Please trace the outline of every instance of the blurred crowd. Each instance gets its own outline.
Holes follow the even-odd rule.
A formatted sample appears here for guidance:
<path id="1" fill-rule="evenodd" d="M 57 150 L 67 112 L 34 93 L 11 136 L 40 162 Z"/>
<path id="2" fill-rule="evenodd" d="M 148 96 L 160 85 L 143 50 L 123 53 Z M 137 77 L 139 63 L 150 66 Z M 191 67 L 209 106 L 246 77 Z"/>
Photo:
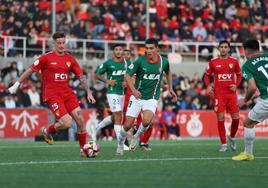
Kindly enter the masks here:
<path id="1" fill-rule="evenodd" d="M 231 42 L 243 42 L 246 38 L 254 37 L 263 42 L 268 41 L 268 0 L 155 0 L 151 0 L 149 5 L 150 23 L 150 36 L 157 38 L 163 42 L 167 41 L 214 42 L 225 39 Z M 144 41 L 146 34 L 146 5 L 145 0 L 56 0 L 56 10 L 57 30 L 66 32 L 69 38 L 111 40 L 136 41 Z M 27 37 L 27 48 L 34 49 L 42 46 L 42 42 L 38 37 L 43 37 L 47 38 L 51 35 L 52 6 L 51 1 L 45 0 L 36 1 L 0 0 L 0 46 L 4 44 L 1 35 L 6 36 L 22 36 Z M 15 47 L 19 48 L 23 45 L 21 40 L 13 40 L 8 41 L 9 51 L 10 55 L 16 55 L 19 51 L 11 50 Z M 86 47 L 95 50 L 103 50 L 103 43 L 93 43 Z M 75 49 L 82 46 L 82 43 L 70 42 L 69 47 Z M 176 50 L 187 52 L 195 49 L 185 47 L 180 47 Z M 207 48 L 211 52 L 212 49 Z"/>

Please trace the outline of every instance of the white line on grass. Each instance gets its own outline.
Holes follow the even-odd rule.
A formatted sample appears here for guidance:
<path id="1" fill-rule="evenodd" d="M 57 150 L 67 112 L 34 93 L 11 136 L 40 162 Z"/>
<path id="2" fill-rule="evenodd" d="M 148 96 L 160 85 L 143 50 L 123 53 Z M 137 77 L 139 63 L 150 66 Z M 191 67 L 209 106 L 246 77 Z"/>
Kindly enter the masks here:
<path id="1" fill-rule="evenodd" d="M 172 158 L 156 159 L 152 158 L 144 159 L 125 159 L 119 160 L 121 159 L 102 160 L 91 159 L 87 160 L 68 161 L 38 161 L 20 162 L 0 162 L 0 166 L 22 165 L 33 165 L 52 164 L 62 164 L 81 163 L 111 163 L 130 162 L 138 162 L 157 161 L 188 161 L 207 160 L 231 160 L 231 157 L 210 157 L 206 158 L 200 157 L 202 158 Z M 268 159 L 268 156 L 264 156 L 262 157 L 254 157 L 257 159 Z"/>
<path id="2" fill-rule="evenodd" d="M 32 146 L 26 145 L 18 145 L 0 146 L 0 149 L 12 149 L 16 148 L 20 149 L 20 148 L 24 149 L 31 148 L 51 148 L 55 147 L 56 148 L 73 147 L 78 147 L 78 144 L 60 144 L 58 145 L 56 144 L 52 146 L 50 145 L 41 145 L 37 144 L 39 145 L 30 145 Z M 179 143 L 166 143 L 160 144 L 156 143 L 152 143 L 152 146 L 184 146 L 196 146 L 200 145 L 205 146 L 214 146 L 218 144 L 214 143 L 216 144 L 212 144 L 192 143 L 191 144 L 178 142 Z M 106 146 L 110 147 L 108 145 L 104 144 L 104 148 Z M 100 145 L 102 145 L 101 142 Z"/>

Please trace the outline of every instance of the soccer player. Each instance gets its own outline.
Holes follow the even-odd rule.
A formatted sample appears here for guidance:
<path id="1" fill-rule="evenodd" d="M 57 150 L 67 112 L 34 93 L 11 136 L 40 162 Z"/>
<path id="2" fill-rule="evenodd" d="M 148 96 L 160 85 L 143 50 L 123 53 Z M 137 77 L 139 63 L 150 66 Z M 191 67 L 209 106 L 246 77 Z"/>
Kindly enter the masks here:
<path id="1" fill-rule="evenodd" d="M 107 117 L 103 119 L 103 121 L 98 124 L 96 128 L 96 132 L 97 132 L 102 128 L 108 125 L 109 124 L 114 123 L 114 129 L 116 134 L 117 140 L 119 139 L 120 129 L 121 131 L 122 113 L 125 93 L 126 83 L 124 80 L 124 76 L 126 72 L 126 68 L 129 61 L 125 61 L 123 57 L 123 45 L 121 44 L 116 44 L 115 46 L 114 44 L 113 54 L 113 58 L 106 61 L 97 69 L 96 74 L 96 78 L 104 82 L 108 85 L 107 97 L 110 109 L 111 109 L 112 115 Z M 106 73 L 107 74 L 107 78 L 106 78 L 102 75 Z"/>
<path id="2" fill-rule="evenodd" d="M 229 55 L 230 49 L 230 45 L 228 41 L 224 40 L 219 42 L 219 46 L 220 56 L 211 60 L 209 63 L 209 66 L 206 72 L 204 77 L 204 81 L 209 90 L 209 95 L 213 98 L 214 102 L 214 109 L 217 115 L 218 127 L 219 134 L 221 143 L 221 148 L 220 146 L 219 152 L 223 152 L 227 151 L 226 132 L 224 123 L 225 119 L 225 110 L 231 114 L 232 121 L 230 135 L 228 138 L 230 142 L 231 149 L 234 151 L 236 150 L 235 136 L 238 129 L 239 123 L 239 109 L 236 92 L 236 88 L 240 83 L 242 79 L 241 70 L 238 61 L 234 58 Z M 212 88 L 210 85 L 210 75 L 214 73 L 214 85 Z"/>
<path id="3" fill-rule="evenodd" d="M 245 147 L 244 151 L 238 155 L 231 158 L 236 161 L 247 161 L 254 160 L 253 149 L 253 145 L 255 137 L 255 128 L 254 130 L 255 125 L 265 120 L 268 116 L 268 95 L 267 91 L 268 85 L 268 54 L 259 52 L 260 46 L 258 40 L 247 40 L 243 45 L 245 53 L 247 60 L 242 67 L 243 78 L 247 81 L 248 85 L 246 95 L 244 99 L 239 100 L 239 105 L 242 106 L 248 103 L 258 88 L 260 94 L 259 99 L 254 107 L 250 111 L 247 117 L 244 122 L 244 139 Z"/>
<path id="4" fill-rule="evenodd" d="M 121 130 L 117 149 L 116 153 L 123 156 L 123 144 L 126 137 L 128 133 L 127 133 L 134 123 L 135 119 L 139 114 L 142 109 L 143 116 L 142 123 L 131 141 L 130 146 L 129 145 L 130 150 L 135 150 L 139 137 L 152 124 L 157 106 L 157 101 L 160 95 L 160 88 L 162 79 L 164 72 L 167 74 L 168 82 L 168 88 L 171 95 L 177 100 L 177 97 L 175 93 L 172 88 L 172 83 L 171 74 L 169 68 L 169 63 L 167 59 L 158 54 L 158 41 L 153 38 L 148 38 L 145 43 L 146 52 L 146 56 L 142 56 L 137 59 L 134 63 L 129 65 L 127 71 L 126 80 L 132 92 L 128 106 L 126 114 L 126 120 L 124 126 Z M 131 77 L 136 73 L 135 87 Z"/>
<path id="5" fill-rule="evenodd" d="M 83 75 L 83 72 L 76 60 L 68 53 L 64 50 L 66 41 L 64 33 L 57 32 L 52 35 L 54 43 L 54 50 L 45 54 L 40 56 L 20 77 L 18 81 L 12 86 L 8 89 L 11 94 L 15 93 L 19 87 L 21 83 L 29 77 L 33 72 L 37 72 L 41 73 L 43 83 L 42 87 L 43 101 L 47 103 L 50 109 L 54 115 L 57 121 L 56 123 L 51 125 L 46 128 L 42 127 L 41 132 L 45 140 L 48 144 L 52 145 L 54 141 L 53 140 L 52 134 L 62 130 L 70 128 L 72 124 L 72 120 L 75 120 L 78 128 L 78 138 L 80 146 L 80 154 L 83 158 L 85 155 L 82 149 L 86 142 L 87 136 L 86 129 L 86 125 L 82 116 L 81 110 L 76 96 L 68 84 L 69 78 L 69 73 L 74 73 L 80 80 L 82 86 L 87 92 L 87 98 L 90 103 L 95 103 L 95 100 L 89 88 L 88 88 L 86 79 Z"/>
<path id="6" fill-rule="evenodd" d="M 148 142 L 151 136 L 153 128 L 150 126 L 140 137 L 140 146 L 143 151 L 151 151 L 151 147 L 149 146 Z M 127 114 L 126 113 L 128 104 L 129 104 L 130 97 L 132 93 L 130 88 L 128 87 L 127 86 L 127 91 L 125 97 L 123 112 L 123 114 Z M 134 129 L 137 130 L 142 122 L 141 111 L 136 119 L 136 121 Z M 130 61 L 131 61 L 131 51 L 128 49 L 124 49 L 124 58 Z M 133 75 L 132 78 L 135 83 L 135 81 L 136 75 Z M 126 116 L 124 115 L 122 125 L 123 123 L 124 125 Z M 125 149 L 125 146 L 124 147 Z"/>

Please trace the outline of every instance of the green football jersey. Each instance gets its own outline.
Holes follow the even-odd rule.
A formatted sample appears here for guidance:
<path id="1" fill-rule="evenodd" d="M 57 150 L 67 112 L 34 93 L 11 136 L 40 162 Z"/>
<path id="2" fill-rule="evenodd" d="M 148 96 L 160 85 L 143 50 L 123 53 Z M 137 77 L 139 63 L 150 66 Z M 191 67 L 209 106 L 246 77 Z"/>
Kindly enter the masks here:
<path id="1" fill-rule="evenodd" d="M 164 71 L 167 75 L 169 71 L 169 64 L 168 60 L 164 57 L 160 56 L 159 61 L 155 63 L 150 63 L 146 58 L 146 56 L 140 56 L 134 63 L 129 65 L 127 70 L 127 74 L 131 76 L 135 74 L 136 74 L 135 88 L 139 91 L 141 92 L 141 99 L 147 100 L 150 99 L 154 99 L 158 100 L 160 96 L 160 88 L 163 75 Z"/>
<path id="2" fill-rule="evenodd" d="M 242 67 L 243 78 L 246 80 L 250 80 L 253 76 L 254 77 L 257 87 L 258 88 L 260 93 L 260 97 L 263 99 L 267 99 L 268 97 L 268 54 L 266 53 L 262 54 L 253 58 L 251 58 L 246 61 Z"/>
<path id="3" fill-rule="evenodd" d="M 127 67 L 130 63 L 129 61 L 117 62 L 112 59 L 110 59 L 108 60 L 99 66 L 96 72 L 96 73 L 101 75 L 106 73 L 107 75 L 107 79 L 110 80 L 116 80 L 116 85 L 112 87 L 112 86 L 109 85 L 107 89 L 107 93 L 109 94 L 113 94 L 124 95 L 125 93 L 125 89 L 123 89 L 122 85 L 123 79 L 124 81 L 124 76 L 126 72 Z"/>

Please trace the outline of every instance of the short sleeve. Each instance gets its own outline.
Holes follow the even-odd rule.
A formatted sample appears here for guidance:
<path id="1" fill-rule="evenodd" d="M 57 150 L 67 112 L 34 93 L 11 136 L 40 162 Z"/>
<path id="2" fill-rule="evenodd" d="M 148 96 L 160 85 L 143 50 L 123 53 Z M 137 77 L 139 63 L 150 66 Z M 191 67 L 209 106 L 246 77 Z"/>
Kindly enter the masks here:
<path id="1" fill-rule="evenodd" d="M 74 59 L 76 58 L 71 57 L 71 72 L 72 72 L 78 77 L 83 75 L 83 72 L 80 66 L 76 60 Z"/>
<path id="2" fill-rule="evenodd" d="M 245 63 L 244 66 L 242 68 L 242 74 L 243 78 L 247 81 L 251 79 L 253 76 L 249 69 L 246 65 Z"/>
<path id="3" fill-rule="evenodd" d="M 41 56 L 37 58 L 31 66 L 31 69 L 35 72 L 40 72 L 43 68 L 44 70 L 45 65 L 47 61 L 46 55 L 41 55 Z"/>
<path id="4" fill-rule="evenodd" d="M 102 75 L 103 74 L 106 72 L 107 72 L 107 65 L 108 61 L 105 62 L 99 66 L 97 70 L 96 69 L 96 74 Z"/>
<path id="5" fill-rule="evenodd" d="M 164 71 L 167 75 L 169 73 L 170 69 L 169 61 L 167 59 L 166 61 L 167 63 L 165 67 Z"/>
<path id="6" fill-rule="evenodd" d="M 205 74 L 209 76 L 210 75 L 214 72 L 213 71 L 211 64 L 213 63 L 210 61 L 209 63 L 206 71 Z"/>
<path id="7" fill-rule="evenodd" d="M 127 70 L 127 74 L 131 76 L 135 74 L 139 68 L 141 63 L 141 61 L 139 57 L 137 60 L 132 63 L 128 65 Z"/>

